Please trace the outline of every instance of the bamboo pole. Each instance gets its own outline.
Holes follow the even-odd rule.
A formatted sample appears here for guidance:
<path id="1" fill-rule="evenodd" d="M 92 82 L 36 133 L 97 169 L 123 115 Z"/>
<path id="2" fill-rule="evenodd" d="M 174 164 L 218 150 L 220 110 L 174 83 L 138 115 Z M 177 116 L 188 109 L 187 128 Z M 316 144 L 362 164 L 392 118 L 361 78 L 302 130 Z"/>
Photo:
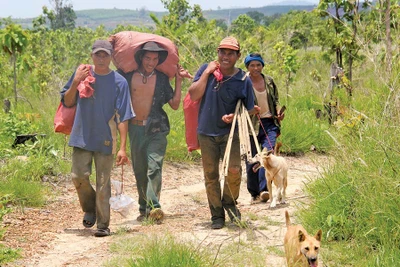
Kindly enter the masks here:
<path id="1" fill-rule="evenodd" d="M 231 127 L 230 133 L 228 138 L 227 145 L 225 151 L 224 157 L 222 163 L 222 168 L 224 171 L 224 177 L 227 176 L 228 172 L 229 164 L 229 160 L 232 143 L 234 131 L 235 130 L 236 122 L 238 116 L 240 104 L 241 104 L 241 100 L 238 100 L 237 104 L 236 105 L 234 116 Z"/>
<path id="2" fill-rule="evenodd" d="M 254 129 L 251 119 L 247 111 L 247 109 L 245 114 L 248 122 L 248 123 L 250 126 L 250 127 L 253 137 L 257 151 L 258 154 L 261 153 L 261 152 L 260 146 L 257 139 L 257 136 Z"/>

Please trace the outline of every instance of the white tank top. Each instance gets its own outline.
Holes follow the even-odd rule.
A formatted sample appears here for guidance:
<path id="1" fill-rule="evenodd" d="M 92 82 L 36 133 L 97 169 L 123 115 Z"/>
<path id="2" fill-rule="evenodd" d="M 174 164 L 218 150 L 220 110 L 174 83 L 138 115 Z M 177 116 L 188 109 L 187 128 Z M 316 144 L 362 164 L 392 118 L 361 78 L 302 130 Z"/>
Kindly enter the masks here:
<path id="1" fill-rule="evenodd" d="M 265 90 L 262 92 L 260 92 L 254 89 L 254 92 L 257 99 L 258 105 L 260 108 L 260 118 L 272 118 L 272 114 L 269 108 L 267 97 L 267 91 Z"/>

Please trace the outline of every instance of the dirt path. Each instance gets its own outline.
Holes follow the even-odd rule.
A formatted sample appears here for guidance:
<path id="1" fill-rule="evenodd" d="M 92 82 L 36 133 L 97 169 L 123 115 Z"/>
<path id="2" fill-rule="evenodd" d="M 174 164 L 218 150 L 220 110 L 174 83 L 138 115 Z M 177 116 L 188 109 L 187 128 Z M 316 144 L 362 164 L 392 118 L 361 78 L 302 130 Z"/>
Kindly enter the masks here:
<path id="1" fill-rule="evenodd" d="M 114 242 L 117 235 L 104 238 L 94 238 L 92 229 L 84 229 L 81 222 L 82 218 L 77 196 L 71 181 L 68 180 L 53 186 L 53 192 L 57 194 L 49 205 L 41 209 L 24 209 L 6 216 L 3 222 L 9 228 L 2 243 L 10 247 L 22 249 L 23 258 L 7 266 L 81 266 L 98 267 L 114 256 L 108 249 L 109 245 Z M 203 180 L 201 164 L 193 164 L 189 165 L 168 162 L 164 164 L 163 177 L 163 189 L 161 195 L 161 203 L 167 219 L 160 225 L 143 226 L 134 219 L 138 216 L 136 203 L 133 212 L 126 218 L 112 211 L 110 229 L 114 233 L 123 228 L 127 235 L 148 234 L 160 232 L 168 232 L 180 238 L 186 237 L 203 244 L 218 244 L 230 237 L 237 238 L 236 226 L 230 225 L 220 230 L 210 230 L 210 218 Z M 320 171 L 314 162 L 320 162 L 322 158 L 314 159 L 307 157 L 287 157 L 289 165 L 289 175 L 287 193 L 288 203 L 284 205 L 279 205 L 274 209 L 269 209 L 269 202 L 250 205 L 250 196 L 246 188 L 245 175 L 243 179 L 238 205 L 242 213 L 242 218 L 251 222 L 252 229 L 257 229 L 243 238 L 249 242 L 264 243 L 269 247 L 274 247 L 283 252 L 283 239 L 286 229 L 284 225 L 284 211 L 288 210 L 292 214 L 300 203 L 307 201 L 302 189 L 304 181 L 317 176 Z M 124 175 L 125 183 L 125 193 L 137 200 L 137 193 L 133 175 L 130 167 L 125 167 Z M 286 266 L 282 253 L 272 253 L 267 255 L 265 262 L 268 266 Z M 117 179 L 121 178 L 121 168 L 113 170 L 113 177 Z"/>

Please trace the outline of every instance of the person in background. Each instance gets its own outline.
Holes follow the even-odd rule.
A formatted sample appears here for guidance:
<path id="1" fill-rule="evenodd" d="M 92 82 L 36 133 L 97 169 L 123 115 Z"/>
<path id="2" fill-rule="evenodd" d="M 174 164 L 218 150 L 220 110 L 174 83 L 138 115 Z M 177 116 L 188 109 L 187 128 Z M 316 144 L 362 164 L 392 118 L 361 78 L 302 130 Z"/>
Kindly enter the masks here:
<path id="1" fill-rule="evenodd" d="M 80 65 L 61 91 L 61 101 L 66 107 L 77 106 L 74 122 L 69 142 L 69 146 L 73 147 L 72 158 L 72 180 L 77 191 L 81 207 L 84 213 L 83 222 L 84 227 L 88 228 L 92 227 L 97 223 L 96 237 L 110 236 L 110 206 L 109 201 L 111 194 L 110 176 L 113 165 L 114 154 L 116 153 L 116 165 L 122 165 L 128 162 L 126 151 L 126 143 L 128 127 L 128 122 L 134 115 L 130 100 L 130 94 L 127 82 L 121 75 L 110 69 L 112 46 L 107 40 L 96 40 L 93 45 L 91 55 L 93 65 Z M 85 94 L 78 88 L 89 76 L 94 78 L 89 86 L 91 90 L 89 94 Z M 89 179 L 92 170 L 93 161 L 95 165 L 96 179 L 96 191 L 92 186 Z M 117 129 L 119 133 L 119 149 L 117 153 Z"/>
<path id="2" fill-rule="evenodd" d="M 279 96 L 277 88 L 272 78 L 263 74 L 262 71 L 265 64 L 262 56 L 258 53 L 252 53 L 247 56 L 244 61 L 246 67 L 253 85 L 253 89 L 255 97 L 255 103 L 260 109 L 259 114 L 252 116 L 252 119 L 258 143 L 261 145 L 261 148 L 267 148 L 267 150 L 273 150 L 275 146 L 276 140 L 280 133 L 280 122 L 284 117 L 284 112 L 280 113 Z M 250 164 L 246 163 L 247 179 L 247 188 L 251 196 L 251 203 L 264 202 L 268 201 L 269 197 L 269 192 L 268 194 L 264 167 L 260 168 L 255 164 Z M 251 134 L 250 139 L 252 151 L 253 157 L 257 152 L 254 137 Z"/>
<path id="3" fill-rule="evenodd" d="M 198 121 L 198 128 L 197 132 L 201 151 L 206 190 L 211 216 L 211 229 L 219 229 L 225 226 L 225 210 L 232 222 L 241 221 L 241 214 L 237 206 L 237 200 L 239 195 L 241 180 L 241 167 L 240 146 L 237 131 L 234 135 L 230 155 L 230 159 L 228 169 L 228 175 L 224 178 L 223 192 L 221 192 L 219 169 L 219 162 L 223 157 L 225 152 L 237 102 L 241 100 L 251 115 L 257 112 L 254 105 L 253 91 L 251 82 L 244 71 L 234 66 L 240 57 L 240 46 L 238 41 L 233 37 L 226 37 L 220 43 L 217 50 L 218 59 L 207 64 L 202 65 L 197 72 L 192 84 L 188 90 L 193 101 L 201 99 Z"/>
<path id="4" fill-rule="evenodd" d="M 119 72 L 127 79 L 131 92 L 131 97 L 136 117 L 129 122 L 129 133 L 130 145 L 133 169 L 135 175 L 139 199 L 139 215 L 136 219 L 141 222 L 148 217 L 160 224 L 163 219 L 165 213 L 161 210 L 160 197 L 162 182 L 162 167 L 167 145 L 167 136 L 170 130 L 170 126 L 167 114 L 162 108 L 167 102 L 172 109 L 178 110 L 181 100 L 181 86 L 183 77 L 187 77 L 187 73 L 183 68 L 179 67 L 175 76 L 175 90 L 172 89 L 167 75 L 157 70 L 156 67 L 165 61 L 169 52 L 154 42 L 146 42 L 134 55 L 136 61 L 138 65 L 138 69 L 132 72 L 127 73 Z"/>

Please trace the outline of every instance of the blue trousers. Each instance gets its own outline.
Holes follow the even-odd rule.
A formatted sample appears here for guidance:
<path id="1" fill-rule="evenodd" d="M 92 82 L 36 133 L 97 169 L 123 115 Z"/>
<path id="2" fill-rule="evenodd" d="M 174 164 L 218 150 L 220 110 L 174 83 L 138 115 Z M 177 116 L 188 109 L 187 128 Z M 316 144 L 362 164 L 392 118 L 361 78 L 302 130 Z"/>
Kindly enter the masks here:
<path id="1" fill-rule="evenodd" d="M 261 146 L 261 149 L 265 147 L 269 150 L 273 150 L 276 142 L 277 137 L 280 133 L 278 125 L 276 126 L 272 118 L 263 118 L 261 120 L 259 132 L 257 138 L 258 142 Z M 259 196 L 262 191 L 268 191 L 266 182 L 265 173 L 265 169 L 261 167 L 258 171 L 254 172 L 253 169 L 254 164 L 250 164 L 246 162 L 247 182 L 247 188 L 252 197 Z M 256 146 L 252 135 L 250 139 L 252 151 L 252 156 L 256 156 L 257 152 Z"/>
<path id="2" fill-rule="evenodd" d="M 159 203 L 162 184 L 162 167 L 167 145 L 167 133 L 155 133 L 150 135 L 146 135 L 144 126 L 135 125 L 129 124 L 129 136 L 131 153 L 133 169 L 135 176 L 139 198 L 138 202 L 139 204 L 139 212 L 142 214 L 146 214 L 152 209 L 157 208 L 161 208 L 160 201 Z"/>

